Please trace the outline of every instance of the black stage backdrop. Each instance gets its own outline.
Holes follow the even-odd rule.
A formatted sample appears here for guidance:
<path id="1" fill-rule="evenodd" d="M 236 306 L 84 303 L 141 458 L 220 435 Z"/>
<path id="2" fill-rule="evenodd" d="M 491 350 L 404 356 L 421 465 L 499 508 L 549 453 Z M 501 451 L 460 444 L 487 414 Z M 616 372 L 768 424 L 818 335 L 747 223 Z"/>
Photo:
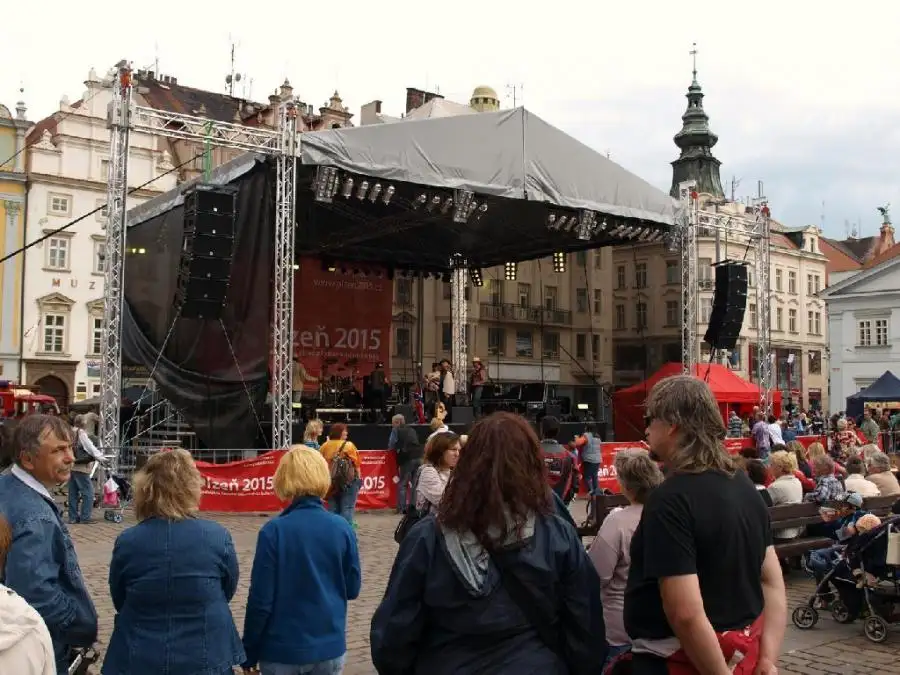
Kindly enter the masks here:
<path id="1" fill-rule="evenodd" d="M 145 366 L 166 398 L 180 410 L 203 446 L 211 448 L 255 448 L 263 432 L 260 427 L 268 386 L 268 377 L 274 243 L 274 182 L 268 177 L 272 165 L 263 161 L 238 179 L 235 253 L 226 305 L 221 321 L 178 318 L 174 302 L 183 236 L 183 209 L 180 205 L 165 213 L 128 229 L 127 248 L 146 252 L 127 255 L 125 277 L 126 306 L 123 318 L 123 362 Z"/>

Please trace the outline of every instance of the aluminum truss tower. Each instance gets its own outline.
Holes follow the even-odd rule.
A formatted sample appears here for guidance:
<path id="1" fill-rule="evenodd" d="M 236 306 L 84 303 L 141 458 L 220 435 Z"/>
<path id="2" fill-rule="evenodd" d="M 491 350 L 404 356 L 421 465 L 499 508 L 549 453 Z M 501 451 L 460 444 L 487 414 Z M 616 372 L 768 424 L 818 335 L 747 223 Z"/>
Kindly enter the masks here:
<path id="1" fill-rule="evenodd" d="M 456 254 L 450 259 L 451 275 L 451 358 L 455 384 L 457 393 L 464 395 L 467 391 L 467 379 L 466 375 L 468 362 L 466 337 L 468 313 L 468 305 L 465 294 L 468 272 L 467 262 L 460 254 Z"/>
<path id="2" fill-rule="evenodd" d="M 770 212 L 767 201 L 763 196 L 753 201 L 757 210 L 754 234 L 750 237 L 756 241 L 756 293 L 758 326 L 756 366 L 760 391 L 760 410 L 768 415 L 772 410 L 772 362 L 774 355 L 771 348 L 770 268 Z"/>
<path id="3" fill-rule="evenodd" d="M 214 146 L 261 153 L 277 157 L 274 306 L 272 331 L 275 362 L 273 369 L 273 448 L 286 447 L 291 441 L 291 367 L 293 300 L 293 280 L 296 192 L 294 161 L 297 147 L 296 106 L 293 100 L 282 103 L 279 113 L 280 124 L 277 130 L 223 122 L 135 105 L 133 99 L 132 69 L 124 60 L 117 65 L 109 116 L 111 135 L 108 181 L 108 215 L 106 249 L 104 335 L 101 380 L 101 437 L 104 447 L 115 455 L 112 461 L 114 471 L 120 447 L 119 420 L 122 373 L 122 315 L 124 303 L 124 280 L 127 198 L 127 164 L 130 133 L 137 132 L 197 143 L 209 149 Z"/>
<path id="4" fill-rule="evenodd" d="M 679 184 L 679 196 L 682 205 L 678 217 L 678 233 L 681 256 L 682 310 L 682 364 L 684 374 L 693 374 L 698 355 L 697 336 L 698 256 L 698 225 L 699 203 L 696 187 L 696 180 Z"/>

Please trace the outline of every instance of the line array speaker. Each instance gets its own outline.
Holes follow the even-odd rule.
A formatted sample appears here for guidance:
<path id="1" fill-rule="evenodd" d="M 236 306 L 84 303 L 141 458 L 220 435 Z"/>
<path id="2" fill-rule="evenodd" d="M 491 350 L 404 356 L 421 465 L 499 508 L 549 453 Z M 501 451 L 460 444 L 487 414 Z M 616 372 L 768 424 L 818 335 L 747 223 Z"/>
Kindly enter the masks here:
<path id="1" fill-rule="evenodd" d="M 234 251 L 236 199 L 237 191 L 233 186 L 196 185 L 184 194 L 184 232 L 175 302 L 182 318 L 219 319 L 226 304 Z"/>
<path id="2" fill-rule="evenodd" d="M 703 339 L 715 349 L 733 350 L 739 338 L 746 308 L 748 287 L 748 270 L 745 264 L 729 262 L 715 266 L 715 287 L 713 305 L 708 328 Z"/>

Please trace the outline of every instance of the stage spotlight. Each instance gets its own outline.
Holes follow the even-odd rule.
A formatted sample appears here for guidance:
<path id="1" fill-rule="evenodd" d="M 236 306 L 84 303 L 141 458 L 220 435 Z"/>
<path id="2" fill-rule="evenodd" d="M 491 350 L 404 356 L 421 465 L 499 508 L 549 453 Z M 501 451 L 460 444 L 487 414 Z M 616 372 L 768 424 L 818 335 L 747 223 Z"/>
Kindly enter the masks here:
<path id="1" fill-rule="evenodd" d="M 354 182 L 352 178 L 348 176 L 343 183 L 342 194 L 343 198 L 351 198 Z"/>
<path id="2" fill-rule="evenodd" d="M 553 255 L 553 266 L 554 272 L 562 274 L 566 272 L 567 261 L 566 258 L 566 253 L 562 252 L 554 252 Z"/>
<path id="3" fill-rule="evenodd" d="M 389 204 L 395 192 L 394 186 L 388 186 L 387 190 L 385 190 L 382 200 L 385 205 Z"/>
<path id="4" fill-rule="evenodd" d="M 482 203 L 476 208 L 474 223 L 480 221 L 488 209 L 488 205 L 486 203 Z"/>
<path id="5" fill-rule="evenodd" d="M 470 268 L 469 272 L 471 281 L 474 287 L 483 287 L 483 278 L 481 269 L 475 268 Z"/>
<path id="6" fill-rule="evenodd" d="M 557 220 L 558 220 L 556 215 L 551 213 L 547 219 L 547 228 L 552 231 L 557 230 L 559 227 Z"/>
<path id="7" fill-rule="evenodd" d="M 556 229 L 559 230 L 564 228 L 569 220 L 568 216 L 563 215 L 557 219 L 556 224 Z"/>
<path id="8" fill-rule="evenodd" d="M 435 195 L 431 200 L 427 208 L 427 212 L 432 212 L 441 202 L 440 196 Z"/>
<path id="9" fill-rule="evenodd" d="M 315 200 L 324 203 L 331 203 L 333 197 L 337 190 L 338 182 L 338 169 L 334 167 L 318 166 L 315 187 Z"/>
<path id="10" fill-rule="evenodd" d="M 577 232 L 578 239 L 585 241 L 589 241 L 593 235 L 596 229 L 596 213 L 589 210 L 580 211 Z"/>
<path id="11" fill-rule="evenodd" d="M 369 194 L 369 200 L 374 204 L 379 197 L 382 191 L 382 187 L 380 183 L 376 183 L 372 188 Z"/>
<path id="12" fill-rule="evenodd" d="M 422 194 L 417 197 L 413 203 L 413 209 L 417 209 L 426 203 L 428 197 L 424 194 Z"/>
<path id="13" fill-rule="evenodd" d="M 360 184 L 357 190 L 356 195 L 357 199 L 362 200 L 364 199 L 368 191 L 369 187 L 369 182 L 364 180 Z"/>
<path id="14" fill-rule="evenodd" d="M 453 198 L 447 198 L 441 207 L 441 214 L 446 215 L 454 204 Z"/>
<path id="15" fill-rule="evenodd" d="M 504 266 L 504 276 L 505 280 L 510 281 L 515 281 L 517 277 L 517 262 L 507 262 Z"/>
<path id="16" fill-rule="evenodd" d="M 470 208 L 474 201 L 474 192 L 467 190 L 457 189 L 454 194 L 454 202 L 455 206 L 453 218 L 454 222 L 459 223 L 466 223 L 471 213 Z"/>

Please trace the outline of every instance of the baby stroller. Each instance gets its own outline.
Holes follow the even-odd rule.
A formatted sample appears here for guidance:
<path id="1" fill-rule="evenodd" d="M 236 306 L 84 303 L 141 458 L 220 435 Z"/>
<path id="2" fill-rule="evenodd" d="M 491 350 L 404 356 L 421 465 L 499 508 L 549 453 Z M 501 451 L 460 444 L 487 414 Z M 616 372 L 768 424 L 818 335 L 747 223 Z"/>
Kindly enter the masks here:
<path id="1" fill-rule="evenodd" d="M 809 629 L 815 626 L 819 618 L 816 601 L 829 600 L 832 617 L 839 623 L 851 623 L 860 618 L 864 619 L 863 628 L 866 638 L 879 644 L 887 638 L 889 626 L 900 622 L 900 550 L 891 550 L 900 547 L 900 515 L 885 520 L 873 530 L 857 535 L 851 539 L 833 567 L 824 577 L 806 603 L 794 609 L 791 619 L 797 628 Z M 829 590 L 831 585 L 835 588 L 837 596 Z"/>
<path id="2" fill-rule="evenodd" d="M 130 481 L 126 477 L 119 475 L 110 475 L 107 485 L 111 479 L 115 484 L 117 489 L 116 505 L 107 505 L 104 511 L 104 519 L 111 522 L 120 523 L 124 520 L 124 511 L 130 506 L 132 498 L 132 489 Z"/>

